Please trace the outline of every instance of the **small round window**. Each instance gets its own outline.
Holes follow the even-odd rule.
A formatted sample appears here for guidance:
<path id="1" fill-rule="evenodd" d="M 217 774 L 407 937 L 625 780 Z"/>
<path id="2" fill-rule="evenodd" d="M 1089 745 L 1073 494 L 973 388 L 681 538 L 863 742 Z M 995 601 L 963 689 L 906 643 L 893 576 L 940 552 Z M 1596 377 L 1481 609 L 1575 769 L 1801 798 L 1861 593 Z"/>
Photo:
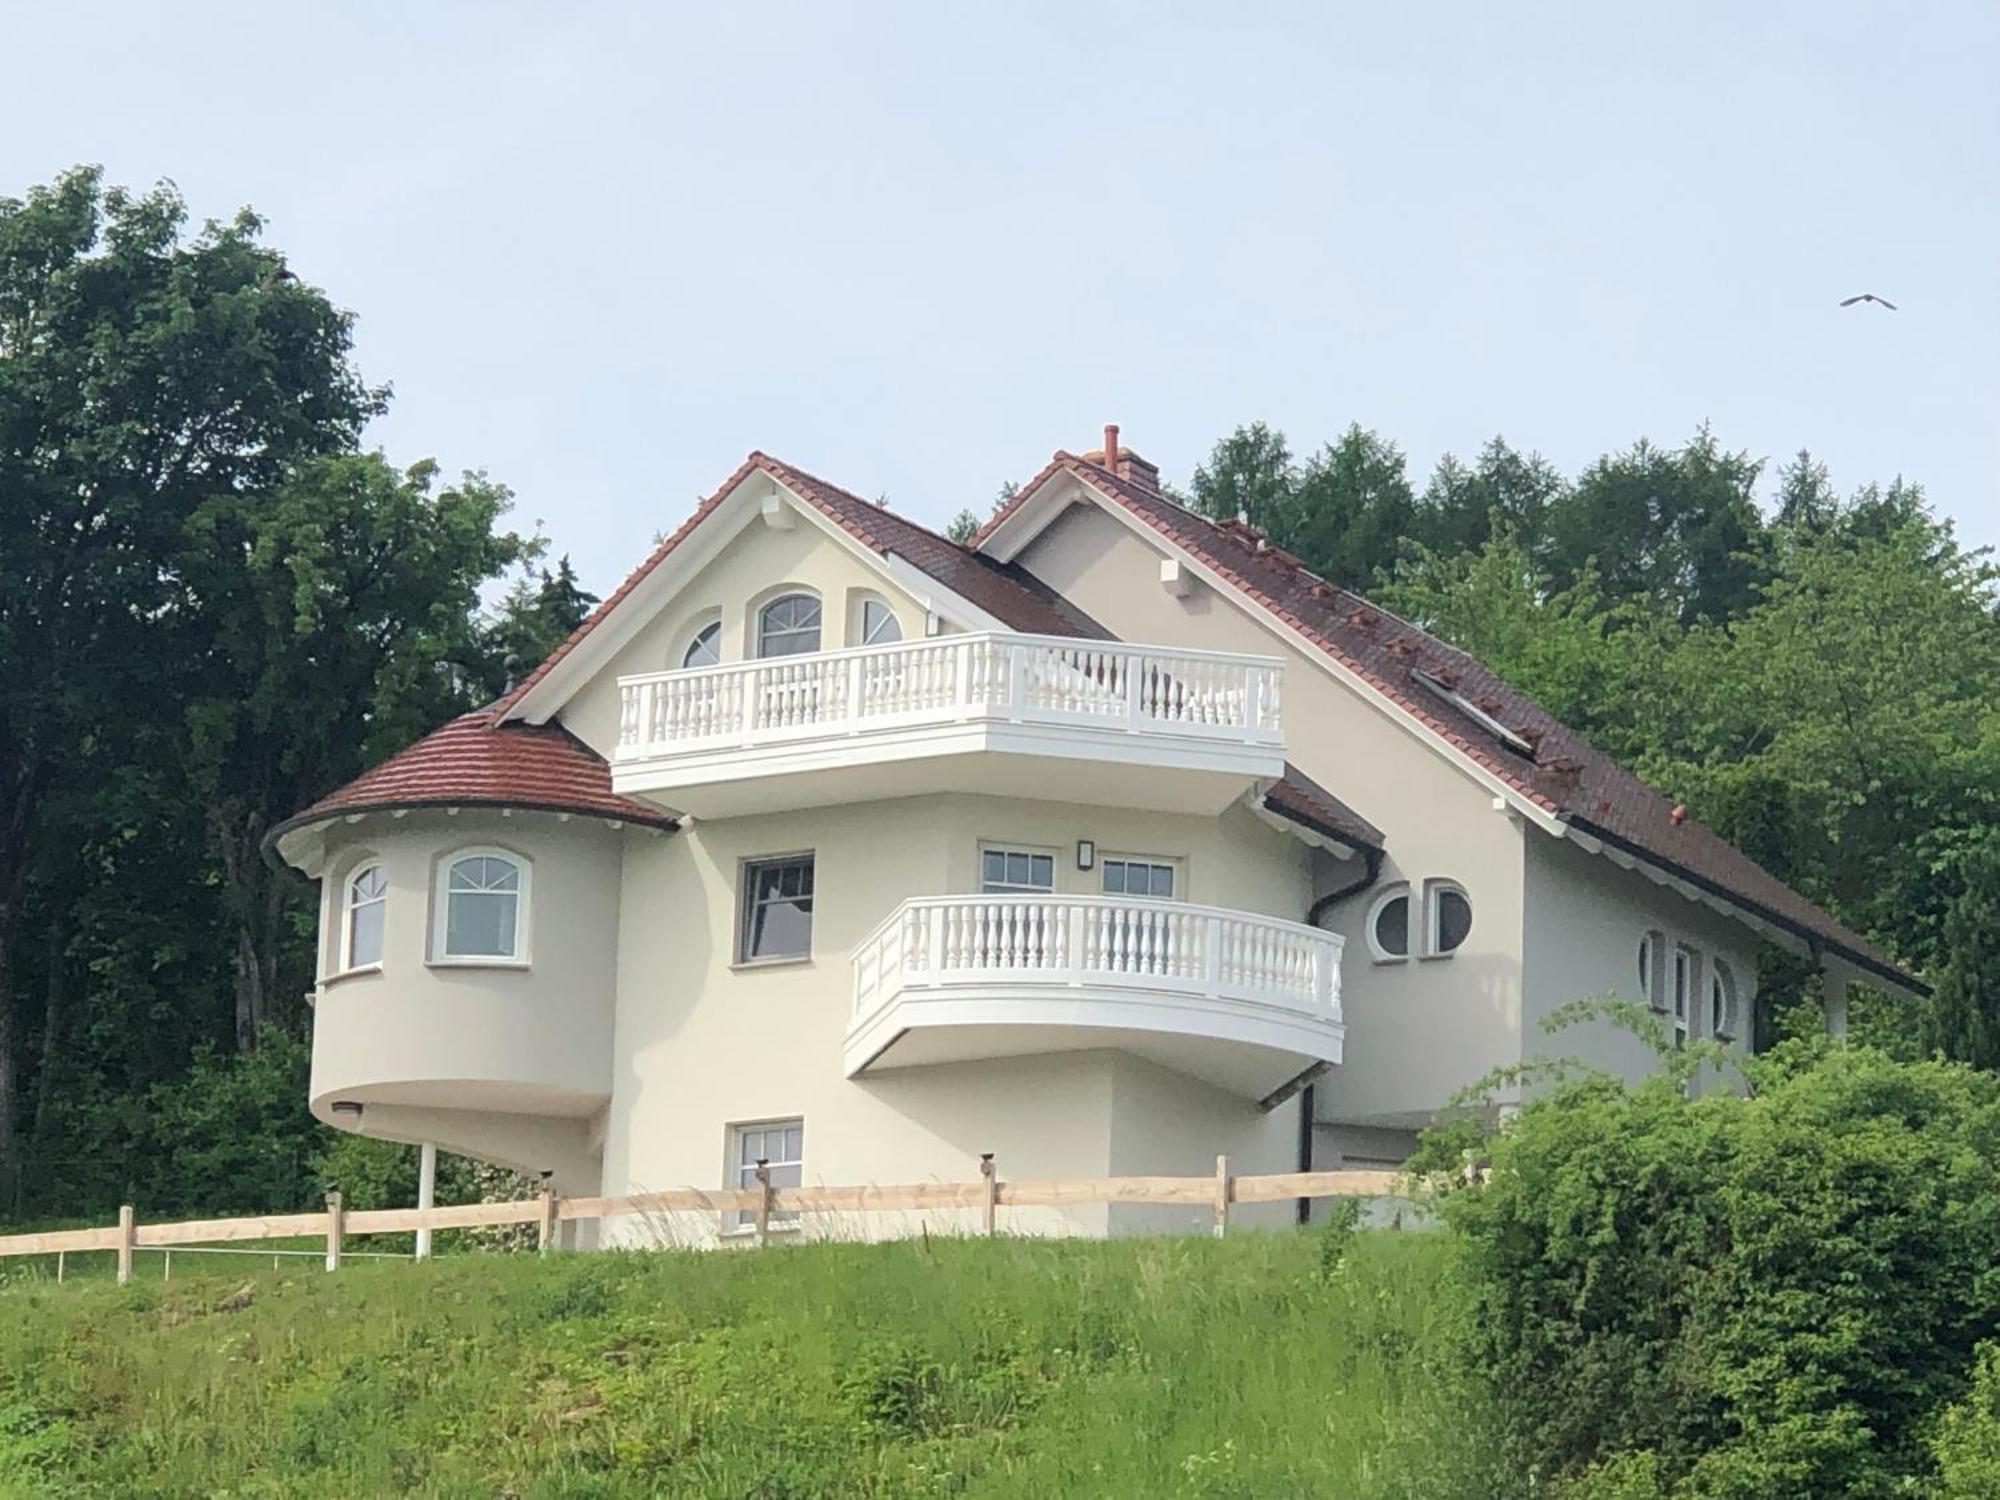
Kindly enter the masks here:
<path id="1" fill-rule="evenodd" d="M 1410 897 L 1407 887 L 1397 887 L 1381 896 L 1371 909 L 1368 929 L 1371 946 L 1379 960 L 1397 960 L 1407 958 L 1410 951 Z"/>

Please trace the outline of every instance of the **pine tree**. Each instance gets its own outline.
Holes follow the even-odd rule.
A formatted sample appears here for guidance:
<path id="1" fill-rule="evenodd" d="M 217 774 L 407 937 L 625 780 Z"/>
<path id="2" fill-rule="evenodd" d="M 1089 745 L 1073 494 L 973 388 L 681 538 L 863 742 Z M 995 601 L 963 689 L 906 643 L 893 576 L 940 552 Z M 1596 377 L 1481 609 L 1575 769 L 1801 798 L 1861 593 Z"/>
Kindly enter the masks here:
<path id="1" fill-rule="evenodd" d="M 1930 1002 L 1925 1039 L 1930 1047 L 1948 1057 L 1987 1070 L 2000 1070 L 2000 838 L 1990 838 L 1962 860 L 1963 888 L 1946 915 L 1944 930 L 1946 958 Z"/>

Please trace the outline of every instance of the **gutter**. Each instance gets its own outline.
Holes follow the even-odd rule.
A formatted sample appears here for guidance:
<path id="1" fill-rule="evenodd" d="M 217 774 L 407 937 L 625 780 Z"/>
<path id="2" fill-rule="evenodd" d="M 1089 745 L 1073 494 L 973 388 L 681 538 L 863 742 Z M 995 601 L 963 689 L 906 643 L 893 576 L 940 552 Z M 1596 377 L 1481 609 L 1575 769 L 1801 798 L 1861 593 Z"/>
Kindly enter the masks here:
<path id="1" fill-rule="evenodd" d="M 1798 937 L 1817 961 L 1826 950 L 1906 993 L 1925 999 L 1931 994 L 1930 986 L 1884 960 L 1861 951 L 1849 943 L 1827 935 L 1728 888 L 1718 882 L 1583 817 L 1563 813 L 1560 822 L 1667 873 Z"/>
<path id="2" fill-rule="evenodd" d="M 1359 846 L 1364 860 L 1363 870 L 1355 879 L 1314 901 L 1306 914 L 1306 924 L 1318 928 L 1321 919 L 1334 905 L 1369 888 L 1379 879 L 1385 851 L 1378 847 Z M 1301 1092 L 1300 1115 L 1297 1149 L 1297 1170 L 1301 1172 L 1313 1171 L 1313 1133 L 1316 1097 L 1316 1085 L 1309 1082 Z M 1301 1197 L 1296 1202 L 1296 1222 L 1301 1225 L 1309 1223 L 1311 1202 L 1309 1198 Z"/>

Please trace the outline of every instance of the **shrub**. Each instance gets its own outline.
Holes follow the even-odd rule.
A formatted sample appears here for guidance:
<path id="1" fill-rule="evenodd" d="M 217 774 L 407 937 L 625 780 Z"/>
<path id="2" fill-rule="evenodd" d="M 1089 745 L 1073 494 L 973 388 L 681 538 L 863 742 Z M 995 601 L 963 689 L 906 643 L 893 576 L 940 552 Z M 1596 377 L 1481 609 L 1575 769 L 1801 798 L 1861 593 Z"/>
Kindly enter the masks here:
<path id="1" fill-rule="evenodd" d="M 1579 1497 L 1902 1494 L 1934 1468 L 1924 1437 L 1947 1406 L 1967 1393 L 1977 1346 L 2000 1331 L 2000 1079 L 1950 1064 L 1897 1062 L 1866 1049 L 1820 1045 L 1749 1062 L 1749 1091 L 1683 1094 L 1684 1066 L 1631 1086 L 1597 1074 L 1557 1081 L 1482 1144 L 1492 1168 L 1484 1188 L 1450 1194 L 1443 1211 L 1461 1235 L 1462 1272 L 1472 1300 L 1460 1338 L 1474 1369 L 1486 1372 L 1517 1470 Z M 1463 1122 L 1432 1145 L 1428 1166 L 1450 1167 L 1465 1147 Z"/>

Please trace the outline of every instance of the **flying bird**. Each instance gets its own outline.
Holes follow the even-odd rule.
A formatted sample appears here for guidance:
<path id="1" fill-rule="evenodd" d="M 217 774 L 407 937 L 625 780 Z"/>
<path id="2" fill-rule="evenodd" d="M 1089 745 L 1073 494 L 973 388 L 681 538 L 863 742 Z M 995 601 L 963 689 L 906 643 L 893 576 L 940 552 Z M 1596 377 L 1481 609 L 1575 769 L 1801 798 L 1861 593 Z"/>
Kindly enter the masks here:
<path id="1" fill-rule="evenodd" d="M 1895 304 L 1873 293 L 1869 292 L 1850 297 L 1841 301 L 1839 305 L 1844 308 L 1852 306 L 1858 303 L 1875 303 L 1889 310 L 1897 310 Z"/>

